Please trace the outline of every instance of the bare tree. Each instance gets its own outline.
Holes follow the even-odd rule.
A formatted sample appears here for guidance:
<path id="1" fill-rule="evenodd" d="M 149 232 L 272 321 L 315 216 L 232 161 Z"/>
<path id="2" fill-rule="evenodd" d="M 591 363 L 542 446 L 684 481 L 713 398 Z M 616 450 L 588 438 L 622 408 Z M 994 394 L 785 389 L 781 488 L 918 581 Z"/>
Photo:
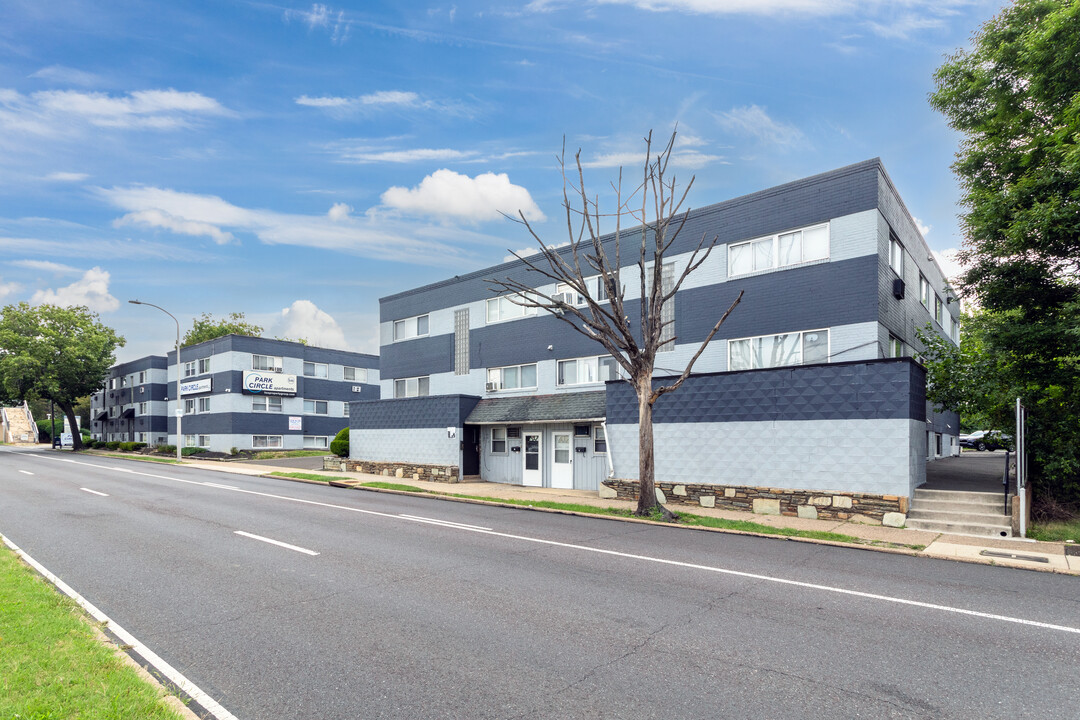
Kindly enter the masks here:
<path id="1" fill-rule="evenodd" d="M 639 496 L 636 514 L 645 516 L 658 507 L 668 520 L 677 517 L 656 500 L 652 412 L 658 398 L 679 388 L 691 373 L 694 365 L 723 323 L 742 299 L 742 291 L 718 320 L 675 381 L 657 386 L 653 380 L 657 352 L 675 343 L 673 312 L 667 320 L 665 313 L 688 276 L 706 261 L 719 238 L 715 234 L 710 241 L 704 233 L 690 254 L 682 273 L 664 275 L 664 260 L 688 220 L 689 210 L 682 208 L 694 178 L 679 192 L 674 175 L 667 176 L 677 133 L 673 132 L 662 151 L 653 156 L 652 131 L 646 136 L 642 183 L 624 197 L 621 168 L 617 184 L 613 182 L 617 211 L 601 215 L 598 198 L 591 199 L 586 191 L 580 149 L 575 156 L 576 179 L 567 176 L 564 145 L 559 161 L 563 181 L 564 207 L 569 248 L 546 244 L 521 212 L 518 219 L 542 249 L 538 255 L 523 256 L 512 252 L 529 270 L 547 280 L 566 286 L 581 299 L 570 303 L 558 292 L 544 293 L 518 279 L 489 279 L 495 293 L 509 293 L 510 302 L 526 307 L 541 309 L 561 319 L 577 331 L 601 344 L 626 374 L 638 397 L 639 435 Z M 640 294 L 640 325 L 635 329 L 626 310 L 621 252 L 624 242 L 635 252 Z M 614 233 L 606 237 L 601 234 L 601 219 L 614 219 Z M 623 231 L 623 218 L 632 218 L 639 227 Z"/>

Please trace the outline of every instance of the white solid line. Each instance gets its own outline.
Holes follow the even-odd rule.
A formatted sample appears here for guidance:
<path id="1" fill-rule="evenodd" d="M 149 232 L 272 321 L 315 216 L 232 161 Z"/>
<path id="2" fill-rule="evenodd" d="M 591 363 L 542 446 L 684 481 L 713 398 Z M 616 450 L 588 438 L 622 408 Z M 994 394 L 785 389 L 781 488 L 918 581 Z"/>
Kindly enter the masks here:
<path id="1" fill-rule="evenodd" d="M 420 516 L 414 516 L 406 514 L 399 514 L 399 517 L 411 520 L 428 523 L 449 526 L 447 527 L 489 531 L 493 528 L 454 522 L 435 518 L 428 518 Z"/>
<path id="2" fill-rule="evenodd" d="M 109 497 L 108 494 L 97 491 L 85 487 L 80 489 L 86 492 L 96 495 L 104 497 Z"/>
<path id="3" fill-rule="evenodd" d="M 209 482 L 204 482 L 201 484 L 211 487 L 233 490 L 238 490 L 238 487 Z"/>
<path id="4" fill-rule="evenodd" d="M 20 473 L 28 475 L 35 475 L 32 472 L 24 470 L 19 470 Z"/>
<path id="5" fill-rule="evenodd" d="M 42 575 L 55 585 L 59 590 L 73 599 L 99 622 L 105 623 L 108 629 L 124 643 L 141 656 L 173 684 L 212 714 L 219 720 L 238 720 L 235 716 L 169 664 L 73 589 L 22 550 L 5 536 L 3 542 Z"/>
<path id="6" fill-rule="evenodd" d="M 238 530 L 233 533 L 239 535 L 246 537 L 289 549 L 313 556 L 319 555 L 319 553 L 308 549 L 286 543 L 268 538 L 243 531 Z"/>
<path id="7" fill-rule="evenodd" d="M 464 526 L 456 526 L 459 530 L 586 552 L 607 555 L 716 573 L 820 591 L 840 594 L 927 609 L 1076 634 L 1080 634 L 1080 627 L 1065 626 L 990 613 L 859 591 L 722 568 L 627 553 L 539 538 L 523 536 Z M 336 509 L 368 515 L 412 522 L 425 522 L 394 514 L 238 488 L 235 492 L 308 505 Z M 197 485 L 205 483 L 140 472 L 134 474 Z M 81 464 L 104 469 L 109 467 L 82 462 Z M 61 459 L 43 455 L 30 455 L 44 459 Z M 73 460 L 61 460 L 65 462 L 80 462 Z"/>

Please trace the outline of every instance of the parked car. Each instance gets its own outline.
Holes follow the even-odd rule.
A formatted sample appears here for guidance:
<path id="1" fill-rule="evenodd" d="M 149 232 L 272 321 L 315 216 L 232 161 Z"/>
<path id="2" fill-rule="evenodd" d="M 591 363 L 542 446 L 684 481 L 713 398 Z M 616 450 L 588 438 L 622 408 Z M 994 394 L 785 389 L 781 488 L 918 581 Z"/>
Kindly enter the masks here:
<path id="1" fill-rule="evenodd" d="M 1012 449 L 1013 440 L 1011 436 L 996 430 L 988 431 L 979 430 L 967 435 L 960 435 L 959 440 L 960 446 L 974 449 L 979 451 L 1005 449 Z"/>

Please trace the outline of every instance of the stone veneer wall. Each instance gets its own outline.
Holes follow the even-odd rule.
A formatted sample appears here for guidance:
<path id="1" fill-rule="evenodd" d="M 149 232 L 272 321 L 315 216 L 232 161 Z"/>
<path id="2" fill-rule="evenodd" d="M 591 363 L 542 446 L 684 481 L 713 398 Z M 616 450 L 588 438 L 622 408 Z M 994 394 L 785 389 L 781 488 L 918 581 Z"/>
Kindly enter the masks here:
<path id="1" fill-rule="evenodd" d="M 323 458 L 323 470 L 338 470 L 348 472 L 357 472 L 403 479 L 410 479 L 420 481 L 454 483 L 458 482 L 459 470 L 458 466 L 426 465 L 411 463 L 389 462 L 379 462 L 347 459 L 330 456 Z"/>
<path id="2" fill-rule="evenodd" d="M 835 493 L 775 488 L 656 482 L 657 496 L 662 503 L 694 505 L 752 512 L 760 514 L 780 515 L 812 519 L 863 520 L 894 527 L 905 525 L 909 499 L 904 496 L 851 493 Z M 636 480 L 609 479 L 604 481 L 600 493 L 604 496 L 628 500 L 637 500 L 639 484 Z"/>

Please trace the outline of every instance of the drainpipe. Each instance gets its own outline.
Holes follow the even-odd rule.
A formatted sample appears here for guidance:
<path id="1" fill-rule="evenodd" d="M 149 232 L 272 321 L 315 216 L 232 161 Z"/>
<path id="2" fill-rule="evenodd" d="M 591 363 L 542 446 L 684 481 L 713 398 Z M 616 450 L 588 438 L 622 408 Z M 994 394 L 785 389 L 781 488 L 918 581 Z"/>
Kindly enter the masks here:
<path id="1" fill-rule="evenodd" d="M 606 425 L 606 419 L 600 422 L 605 434 L 605 440 L 608 452 L 606 454 L 609 470 L 608 477 L 609 479 L 614 477 L 614 472 L 612 456 L 612 446 Z"/>

